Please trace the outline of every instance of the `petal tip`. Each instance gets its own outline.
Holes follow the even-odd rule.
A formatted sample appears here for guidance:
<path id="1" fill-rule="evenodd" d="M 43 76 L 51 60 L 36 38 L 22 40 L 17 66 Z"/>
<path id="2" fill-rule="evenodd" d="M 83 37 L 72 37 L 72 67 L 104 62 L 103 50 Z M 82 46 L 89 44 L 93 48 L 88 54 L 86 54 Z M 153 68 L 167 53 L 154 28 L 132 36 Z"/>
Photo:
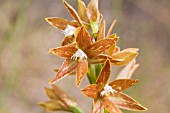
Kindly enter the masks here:
<path id="1" fill-rule="evenodd" d="M 50 54 L 54 52 L 54 50 L 53 49 L 49 49 L 48 55 L 49 54 Z"/>

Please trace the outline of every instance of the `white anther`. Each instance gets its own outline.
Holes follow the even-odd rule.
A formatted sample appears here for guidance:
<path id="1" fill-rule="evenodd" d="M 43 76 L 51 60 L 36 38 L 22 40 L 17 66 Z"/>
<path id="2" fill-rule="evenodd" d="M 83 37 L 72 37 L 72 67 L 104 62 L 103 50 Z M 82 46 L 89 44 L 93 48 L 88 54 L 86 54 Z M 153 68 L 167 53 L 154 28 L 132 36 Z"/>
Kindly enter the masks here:
<path id="1" fill-rule="evenodd" d="M 79 57 L 82 61 L 84 58 L 87 59 L 87 55 L 80 49 L 78 49 L 75 54 L 71 57 L 71 59 L 76 60 L 77 60 Z"/>
<path id="2" fill-rule="evenodd" d="M 107 97 L 110 93 L 114 94 L 116 92 L 113 88 L 112 90 L 112 87 L 107 84 L 106 84 L 103 91 L 101 92 L 101 96 L 102 96 L 106 95 Z"/>
<path id="3" fill-rule="evenodd" d="M 69 36 L 74 34 L 76 30 L 76 28 L 72 26 L 68 25 L 67 24 L 67 28 L 61 32 L 66 36 Z"/>

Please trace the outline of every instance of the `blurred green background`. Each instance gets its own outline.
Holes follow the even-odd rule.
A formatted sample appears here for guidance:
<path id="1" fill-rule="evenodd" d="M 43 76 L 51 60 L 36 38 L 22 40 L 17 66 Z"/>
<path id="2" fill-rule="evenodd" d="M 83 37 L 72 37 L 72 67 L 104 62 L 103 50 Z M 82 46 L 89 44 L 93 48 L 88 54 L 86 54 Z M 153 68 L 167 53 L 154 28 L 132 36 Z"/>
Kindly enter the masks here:
<path id="1" fill-rule="evenodd" d="M 70 20 L 72 19 L 62 2 L 62 0 L 0 0 L 0 76 L 0 113 L 47 113 L 44 109 L 35 104 L 39 101 L 44 101 L 48 99 L 44 92 L 44 87 L 50 87 L 47 82 L 51 78 L 55 75 L 54 68 L 59 68 L 62 63 L 63 59 L 47 53 L 50 47 L 51 48 L 59 46 L 64 37 L 60 30 L 58 30 L 48 24 L 44 19 L 46 17 L 62 17 Z M 99 0 L 99 7 L 101 12 L 106 20 L 108 29 L 113 20 L 116 18 L 117 22 L 112 33 L 117 33 L 117 35 L 121 37 L 118 44 L 122 49 L 130 47 L 135 47 L 140 48 L 140 53 L 136 60 L 140 65 L 139 70 L 138 68 L 133 77 L 141 80 L 132 88 L 126 91 L 124 91 L 150 110 L 144 113 L 169 113 L 170 109 L 170 87 L 169 89 L 170 81 L 170 59 L 169 61 L 170 53 L 170 0 Z M 88 84 L 87 78 L 84 79 L 80 88 L 75 88 L 75 76 L 68 77 L 57 83 L 61 87 L 76 98 L 80 106 L 86 113 L 90 113 L 92 100 L 81 94 L 79 90 Z M 113 67 L 113 79 L 122 67 Z M 77 8 L 77 0 L 67 0 L 75 8 Z M 137 113 L 130 111 L 124 111 L 124 113 Z M 89 0 L 84 0 L 85 4 L 89 2 Z"/>

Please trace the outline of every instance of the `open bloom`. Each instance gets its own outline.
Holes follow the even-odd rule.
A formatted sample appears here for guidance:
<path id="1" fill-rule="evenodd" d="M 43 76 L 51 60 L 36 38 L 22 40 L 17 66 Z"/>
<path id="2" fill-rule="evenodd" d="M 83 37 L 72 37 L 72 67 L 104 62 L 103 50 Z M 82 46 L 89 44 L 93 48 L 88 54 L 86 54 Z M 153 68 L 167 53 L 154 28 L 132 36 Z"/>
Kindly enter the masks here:
<path id="1" fill-rule="evenodd" d="M 91 38 L 87 30 L 83 27 L 82 26 L 76 36 L 76 44 L 74 45 L 68 45 L 50 49 L 50 53 L 52 53 L 56 55 L 61 57 L 66 58 L 66 59 L 54 78 L 54 79 L 49 82 L 52 83 L 53 83 L 76 71 L 76 85 L 79 86 L 81 81 L 86 74 L 88 69 L 88 63 L 94 62 L 93 61 L 94 59 L 99 62 L 97 63 L 103 63 L 107 58 L 107 56 L 101 55 L 103 53 L 111 47 L 115 42 L 115 40 L 113 39 L 105 39 L 97 41 L 94 43 L 92 43 Z"/>
<path id="2" fill-rule="evenodd" d="M 94 22 L 98 24 L 102 19 L 103 16 L 102 15 L 99 11 L 98 8 L 98 0 L 91 0 L 87 7 L 86 7 L 85 3 L 81 0 L 78 0 L 78 12 L 70 5 L 64 0 L 63 1 L 63 2 L 65 6 L 66 7 L 73 18 L 75 20 L 70 21 L 62 18 L 56 17 L 51 17 L 45 18 L 48 23 L 53 26 L 61 30 L 62 30 L 65 35 L 65 37 L 62 45 L 65 45 L 72 42 L 75 38 L 73 34 L 74 34 L 76 28 L 84 26 L 83 27 L 87 28 L 85 29 L 91 29 L 90 22 Z"/>
<path id="3" fill-rule="evenodd" d="M 127 79 L 117 79 L 110 83 L 108 83 L 108 81 L 110 77 L 110 64 L 109 60 L 107 60 L 96 82 L 96 84 L 91 84 L 85 88 L 81 90 L 83 94 L 84 94 L 89 97 L 94 99 L 93 104 L 93 113 L 99 113 L 103 112 L 104 108 L 110 112 L 111 113 L 122 113 L 120 109 L 118 108 L 121 108 L 129 110 L 143 111 L 147 109 L 146 108 L 142 106 L 136 101 L 127 95 L 120 92 L 134 85 L 139 80 Z"/>

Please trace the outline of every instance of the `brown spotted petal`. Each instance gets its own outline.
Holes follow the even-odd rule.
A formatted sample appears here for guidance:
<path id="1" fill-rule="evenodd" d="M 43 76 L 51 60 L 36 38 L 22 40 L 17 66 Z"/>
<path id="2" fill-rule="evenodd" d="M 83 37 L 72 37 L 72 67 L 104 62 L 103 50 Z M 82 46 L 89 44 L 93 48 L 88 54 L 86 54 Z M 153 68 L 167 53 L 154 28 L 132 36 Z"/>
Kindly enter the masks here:
<path id="1" fill-rule="evenodd" d="M 79 16 L 73 7 L 68 4 L 65 0 L 63 0 L 65 6 L 68 10 L 73 18 L 81 25 L 82 25 L 82 24 L 81 20 Z"/>
<path id="2" fill-rule="evenodd" d="M 100 13 L 98 9 L 98 0 L 91 0 L 89 4 L 88 5 L 87 12 L 86 12 L 89 19 L 90 20 L 94 22 L 98 22 L 100 19 Z"/>
<path id="3" fill-rule="evenodd" d="M 137 82 L 138 82 L 138 80 L 128 79 L 119 79 L 115 80 L 113 82 L 109 83 L 109 87 L 110 86 L 115 90 L 119 92 L 120 92 L 126 89 L 131 87 L 132 86 Z"/>
<path id="4" fill-rule="evenodd" d="M 101 54 L 97 56 L 92 58 L 88 58 L 88 60 L 89 64 L 95 64 L 104 63 L 107 59 L 108 58 L 107 55 Z"/>
<path id="5" fill-rule="evenodd" d="M 76 86 L 79 86 L 83 78 L 86 74 L 88 70 L 88 61 L 86 60 L 82 60 L 84 61 L 79 62 L 77 67 L 76 80 Z"/>
<path id="6" fill-rule="evenodd" d="M 138 53 L 137 51 L 133 51 L 132 49 L 126 50 L 128 49 L 121 51 L 114 54 L 112 57 L 116 59 L 125 59 L 121 62 L 116 62 L 111 64 L 118 66 L 122 66 L 127 64 L 133 60 L 135 58 L 137 58 L 135 57 L 139 54 Z"/>
<path id="7" fill-rule="evenodd" d="M 127 95 L 123 93 L 115 93 L 115 94 L 109 97 L 109 101 L 110 100 L 119 107 L 127 110 L 140 111 L 145 111 L 148 109 L 146 108 L 141 105 L 135 100 Z"/>
<path id="8" fill-rule="evenodd" d="M 102 39 L 104 40 L 100 40 L 90 45 L 87 49 L 88 50 L 87 53 L 88 58 L 89 57 L 93 57 L 97 56 L 102 53 L 109 49 L 114 43 L 115 41 L 115 39 Z"/>
<path id="9" fill-rule="evenodd" d="M 106 38 L 109 38 L 113 28 L 116 22 L 116 20 L 114 20 L 111 25 L 107 33 Z"/>
<path id="10" fill-rule="evenodd" d="M 68 45 L 73 43 L 75 39 L 73 35 L 69 35 L 71 36 L 66 36 L 63 41 L 61 45 L 63 46 Z"/>
<path id="11" fill-rule="evenodd" d="M 108 38 L 113 38 L 114 39 L 114 43 L 109 49 L 107 52 L 108 55 L 111 56 L 114 54 L 116 46 L 117 40 L 118 42 L 119 37 L 116 37 L 116 34 L 114 34 L 110 37 Z"/>
<path id="12" fill-rule="evenodd" d="M 61 79 L 70 74 L 76 70 L 78 64 L 77 61 L 73 61 L 73 60 L 66 59 L 63 63 L 56 75 L 53 79 L 54 80 L 52 80 L 48 83 L 53 84 L 55 82 L 59 81 Z"/>
<path id="13" fill-rule="evenodd" d="M 113 58 L 109 56 L 104 54 L 101 54 L 97 56 L 92 58 L 88 58 L 89 65 L 90 64 L 94 64 L 105 63 L 107 59 L 109 59 L 111 63 L 120 62 L 124 60 L 125 59 L 113 59 Z"/>
<path id="14" fill-rule="evenodd" d="M 49 53 L 52 53 L 56 55 L 61 57 L 70 59 L 73 55 L 73 53 L 74 55 L 77 50 L 77 48 L 70 46 L 62 46 L 60 47 L 50 49 Z"/>
<path id="15" fill-rule="evenodd" d="M 87 18 L 86 11 L 87 10 L 85 4 L 82 0 L 78 0 L 78 15 L 80 16 L 81 20 L 83 20 L 85 22 L 89 23 L 89 19 Z"/>
<path id="16" fill-rule="evenodd" d="M 129 64 L 124 67 L 118 75 L 116 79 L 130 79 L 133 74 L 135 71 L 139 66 L 139 64 L 136 64 L 136 60 L 134 58 L 134 60 L 129 63 Z"/>
<path id="17" fill-rule="evenodd" d="M 108 111 L 110 112 L 108 113 L 122 113 L 120 109 L 110 100 L 106 97 L 104 98 L 103 98 L 101 102 L 103 104 L 101 105 L 105 107 L 104 108 Z"/>
<path id="18" fill-rule="evenodd" d="M 93 113 L 104 113 L 104 108 L 101 104 L 101 100 L 99 99 L 94 99 L 93 102 Z"/>
<path id="19" fill-rule="evenodd" d="M 54 17 L 48 17 L 50 18 L 45 18 L 48 23 L 53 26 L 59 29 L 64 30 L 68 27 L 66 26 L 69 25 L 74 27 L 78 27 L 76 24 L 65 19 Z"/>
<path id="20" fill-rule="evenodd" d="M 106 24 L 105 26 L 105 21 L 104 19 L 100 26 L 99 31 L 97 37 L 97 41 L 105 38 L 105 28 Z"/>
<path id="21" fill-rule="evenodd" d="M 91 45 L 91 39 L 89 34 L 87 30 L 83 27 L 82 27 L 77 35 L 76 40 L 77 45 L 82 51 L 83 49 L 83 51 L 87 49 L 87 47 Z"/>
<path id="22" fill-rule="evenodd" d="M 110 64 L 109 60 L 107 60 L 100 73 L 96 82 L 96 84 L 103 83 L 103 84 L 107 84 L 108 80 L 109 80 L 111 71 L 110 68 Z"/>
<path id="23" fill-rule="evenodd" d="M 100 90 L 99 92 L 100 88 L 99 89 L 98 85 L 95 84 L 91 84 L 89 85 L 83 89 L 81 90 L 83 94 L 91 98 L 95 99 L 99 98 L 100 94 Z"/>

